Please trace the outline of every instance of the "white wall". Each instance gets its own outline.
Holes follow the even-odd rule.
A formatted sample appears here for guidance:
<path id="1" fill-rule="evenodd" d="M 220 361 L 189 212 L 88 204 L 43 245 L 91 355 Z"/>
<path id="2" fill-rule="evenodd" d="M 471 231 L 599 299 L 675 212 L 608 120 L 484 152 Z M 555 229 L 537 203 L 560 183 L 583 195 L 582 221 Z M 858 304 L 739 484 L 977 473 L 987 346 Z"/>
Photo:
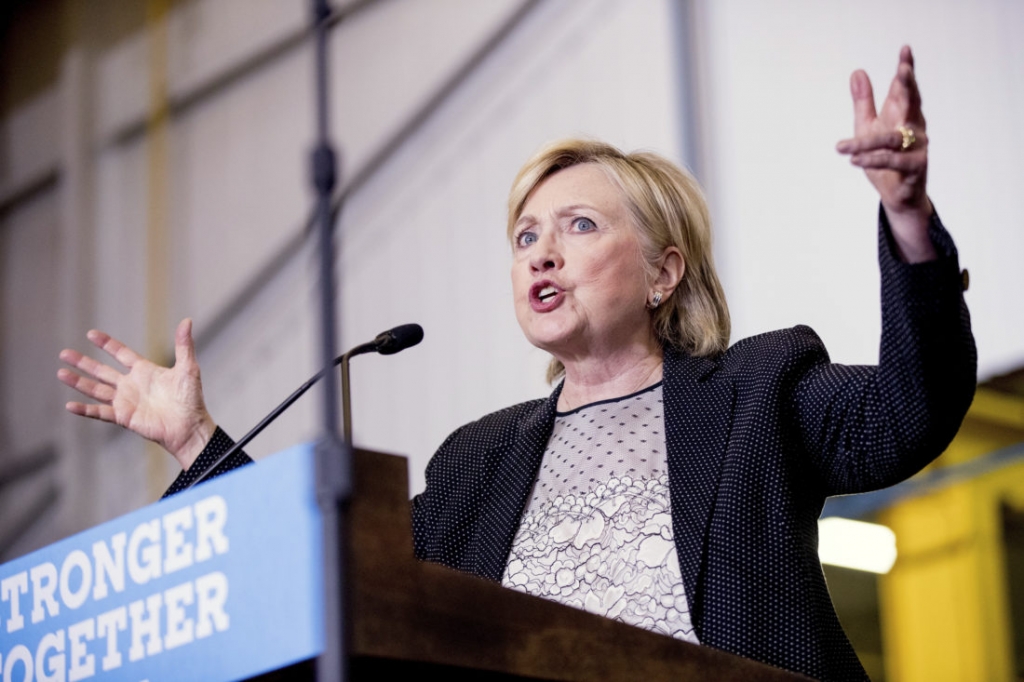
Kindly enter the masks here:
<path id="1" fill-rule="evenodd" d="M 137 506 L 154 496 L 175 472 L 169 457 L 155 471 L 139 441 L 109 426 L 70 418 L 59 407 L 74 395 L 53 380 L 58 348 L 83 345 L 84 329 L 101 327 L 143 351 L 151 328 L 166 329 L 165 359 L 174 323 L 185 314 L 195 318 L 208 401 L 221 424 L 240 434 L 314 370 L 313 276 L 308 249 L 301 250 L 254 287 L 253 282 L 300 233 L 313 201 L 307 185 L 307 154 L 312 142 L 312 55 L 309 43 L 283 52 L 259 69 L 171 115 L 165 155 L 146 131 L 154 76 L 165 77 L 171 101 L 187 100 L 243 62 L 299 30 L 306 17 L 301 3 L 198 1 L 174 6 L 167 21 L 167 68 L 161 68 L 151 25 L 111 45 L 91 44 L 63 62 L 60 81 L 2 121 L 4 157 L 0 166 L 0 199 L 13 196 L 48 172 L 59 177 L 48 199 L 55 219 L 43 221 L 66 245 L 33 250 L 46 233 L 21 226 L 36 204 L 16 204 L 3 215 L 4 257 L 20 266 L 8 269 L 14 305 L 5 306 L 3 344 L 9 351 L 2 389 L 11 397 L 5 415 L 4 457 L 20 455 L 47 430 L 19 414 L 42 402 L 36 421 L 54 425 L 64 460 L 64 502 L 48 533 L 27 540 L 24 549 Z M 656 146 L 673 155 L 677 143 L 672 67 L 667 3 L 654 1 L 632 10 L 626 2 L 545 2 L 382 172 L 352 198 L 345 210 L 342 335 L 346 345 L 413 318 L 429 329 L 424 347 L 386 363 L 375 357 L 356 365 L 357 442 L 373 447 L 415 453 L 417 475 L 436 443 L 456 425 L 489 409 L 547 390 L 540 377 L 543 360 L 526 347 L 512 321 L 502 211 L 504 193 L 518 164 L 545 140 L 568 134 L 594 134 L 631 146 Z M 351 177 L 523 3 L 519 0 L 476 2 L 465 0 L 393 0 L 374 4 L 333 28 L 331 39 L 332 132 L 342 157 L 342 180 Z M 249 450 L 258 457 L 315 434 L 316 401 L 311 396 L 269 430 Z M 150 306 L 153 278 L 146 252 L 160 221 L 167 225 L 168 295 L 160 311 Z M 245 291 L 255 291 L 249 303 L 214 334 L 204 332 Z M 23 270 L 59 288 L 50 301 L 21 274 Z M 168 198 L 167 215 L 155 220 L 151 204 L 160 193 Z M 537 372 L 506 371 L 530 360 Z M 28 351 L 22 337 L 47 339 Z"/>
<path id="2" fill-rule="evenodd" d="M 422 487 L 422 470 L 437 444 L 454 428 L 489 411 L 548 392 L 542 376 L 546 358 L 525 343 L 514 320 L 508 274 L 509 252 L 504 236 L 504 196 L 519 164 L 546 141 L 570 135 L 593 135 L 630 148 L 648 146 L 679 160 L 678 94 L 672 54 L 673 19 L 668 2 L 633 3 L 590 1 L 543 3 L 514 36 L 346 206 L 340 225 L 344 253 L 340 266 L 342 347 L 352 346 L 396 324 L 415 321 L 426 328 L 426 342 L 401 356 L 360 358 L 353 365 L 355 444 L 409 455 L 413 492 Z M 308 302 L 315 292 L 308 252 L 298 257 L 231 329 L 210 344 L 203 357 L 210 405 L 226 428 L 238 435 L 314 370 L 316 322 Z M 318 413 L 314 394 L 252 445 L 255 456 L 275 451 L 298 438 L 314 438 Z M 339 113 L 337 129 L 347 168 L 357 164 L 369 147 Z M 369 55 L 394 40 L 394 24 L 383 17 L 373 25 L 369 16 L 361 42 Z M 231 269 L 216 266 L 226 256 L 195 250 L 201 279 L 232 277 Z M 387 66 L 397 84 L 376 85 L 389 97 L 419 78 Z M 416 16 L 413 25 L 436 22 L 435 36 L 446 31 L 442 16 Z M 188 285 L 202 307 L 200 292 L 225 289 L 211 282 Z M 335 52 L 333 62 L 345 65 L 367 57 Z M 417 45 L 413 58 L 436 53 L 427 45 Z M 210 211 L 195 209 L 196 218 L 209 222 Z M 247 242 L 245 234 L 235 230 L 227 237 Z M 209 171 L 184 163 L 184 173 Z M 211 187 L 212 177 L 206 182 L 188 181 L 198 187 Z M 399 2 L 384 7 L 396 13 Z M 197 115 L 197 126 L 210 125 Z"/>
<path id="3" fill-rule="evenodd" d="M 1024 27 L 1024 7 L 1014 3 L 866 3 L 848 6 L 797 0 L 778 4 L 738 1 L 696 3 L 704 115 L 697 132 L 706 151 L 699 168 L 705 169 L 716 221 L 720 261 L 734 318 L 734 338 L 805 322 L 821 333 L 835 361 L 856 364 L 878 361 L 877 196 L 862 173 L 834 151 L 835 142 L 853 133 L 848 77 L 856 67 L 869 70 L 881 104 L 894 73 L 900 45 L 914 46 L 931 143 L 930 192 L 972 275 L 968 296 L 978 340 L 980 378 L 1018 366 L 1024 356 L 1024 318 L 1013 303 L 1024 291 L 1024 270 L 1016 264 L 1024 249 L 1024 199 L 1013 188 L 1024 176 L 1010 161 L 1024 153 L 1024 133 L 1013 123 L 1024 102 L 1024 60 L 1016 37 Z M 356 370 L 357 442 L 413 455 L 413 465 L 454 426 L 489 410 L 546 392 L 539 380 L 545 357 L 522 344 L 512 320 L 504 245 L 499 235 L 508 178 L 541 140 L 585 132 L 629 148 L 652 147 L 678 160 L 684 125 L 679 108 L 675 18 L 668 3 L 609 3 L 604 7 L 552 3 L 522 39 L 551 47 L 529 48 L 535 68 L 513 55 L 487 67 L 488 88 L 471 84 L 439 119 L 403 156 L 404 172 L 384 173 L 346 215 L 346 305 L 352 342 L 407 319 L 425 322 L 428 342 L 403 357 L 365 360 Z M 979 145 L 979 127 L 998 132 L 999 144 Z M 466 232 L 466 225 L 488 225 L 492 231 Z M 992 102 L 979 122 L 978 102 Z M 376 220 L 358 212 L 368 202 Z"/>
<path id="4" fill-rule="evenodd" d="M 815 326 L 839 362 L 872 363 L 877 355 L 876 198 L 864 177 L 834 152 L 835 141 L 851 133 L 848 73 L 864 66 L 882 97 L 904 41 L 914 46 L 932 144 L 931 193 L 973 276 L 969 296 L 984 376 L 1022 363 L 1024 325 L 1015 300 L 1024 291 L 1021 180 L 1024 67 L 1024 8 L 1011 1 L 863 3 L 696 1 L 692 35 L 698 57 L 696 119 L 684 120 L 680 4 L 671 0 L 546 0 L 516 30 L 349 201 L 341 220 L 341 345 L 353 345 L 395 324 L 417 321 L 427 330 L 425 343 L 396 357 L 363 357 L 353 363 L 356 444 L 410 455 L 413 491 L 422 486 L 422 467 L 444 436 L 463 422 L 517 401 L 545 395 L 543 354 L 527 346 L 514 322 L 504 229 L 505 193 L 519 165 L 544 142 L 560 137 L 592 134 L 628 149 L 647 148 L 696 165 L 707 181 L 718 232 L 718 254 L 734 318 L 734 338 L 801 322 Z M 154 64 L 149 33 L 141 32 L 64 61 L 61 82 L 0 122 L 0 202 L 51 171 L 60 175 L 55 187 L 0 214 L 3 295 L 0 457 L 53 437 L 63 445 L 65 498 L 60 514 L 24 548 L 143 504 L 175 473 L 169 457 L 154 469 L 138 440 L 103 425 L 77 421 L 60 410 L 72 394 L 54 381 L 57 348 L 81 345 L 85 328 L 99 326 L 142 348 L 153 323 L 171 332 L 180 316 L 195 317 L 209 406 L 229 432 L 240 435 L 315 370 L 314 264 L 308 247 L 267 269 L 297 237 L 313 203 L 305 170 L 312 137 L 312 55 L 306 43 L 172 116 L 166 156 L 158 153 L 143 130 Z M 386 0 L 341 23 L 332 33 L 332 131 L 342 155 L 343 178 L 351 178 L 436 89 L 520 7 L 520 0 Z M 262 50 L 301 29 L 305 3 L 197 0 L 175 5 L 168 22 L 168 88 L 173 98 L 189 97 Z M 148 309 L 146 253 L 154 182 L 167 193 L 170 279 L 164 314 Z M 316 434 L 317 398 L 312 393 L 249 448 L 258 458 Z M 220 328 L 212 325 L 247 290 L 251 300 Z M 49 233 L 61 244 L 48 252 Z"/>
<path id="5" fill-rule="evenodd" d="M 1019 161 L 1024 155 L 1024 134 L 1019 123 L 1024 112 L 1024 4 L 1007 1 L 826 3 L 798 0 L 768 3 L 728 0 L 700 3 L 706 51 L 712 196 L 719 234 L 725 282 L 734 317 L 734 339 L 772 328 L 808 323 L 821 334 L 836 362 L 875 363 L 879 325 L 875 224 L 877 197 L 862 173 L 833 151 L 835 142 L 852 134 L 852 110 L 848 88 L 848 75 L 858 67 L 868 70 L 879 105 L 886 94 L 903 43 L 913 47 L 930 140 L 929 193 L 959 248 L 961 265 L 971 271 L 971 286 L 967 294 L 979 350 L 979 377 L 1019 367 L 1024 356 L 1024 320 L 1018 300 L 1024 292 L 1024 270 L 1018 265 L 1024 250 L 1024 196 L 1018 190 L 1024 179 Z"/>
<path id="6" fill-rule="evenodd" d="M 550 390 L 543 380 L 547 357 L 527 344 L 515 323 L 509 275 L 510 253 L 505 236 L 505 201 L 511 181 L 522 162 L 545 142 L 565 136 L 596 136 L 627 148 L 649 147 L 679 160 L 678 90 L 673 61 L 673 17 L 666 2 L 585 1 L 546 3 L 515 38 L 487 64 L 388 168 L 351 204 L 343 219 L 345 343 L 355 343 L 397 323 L 417 320 L 427 331 L 423 345 L 393 358 L 365 358 L 353 363 L 356 443 L 409 454 L 414 491 L 422 486 L 422 469 L 433 450 L 456 426 L 512 403 L 545 395 Z"/>

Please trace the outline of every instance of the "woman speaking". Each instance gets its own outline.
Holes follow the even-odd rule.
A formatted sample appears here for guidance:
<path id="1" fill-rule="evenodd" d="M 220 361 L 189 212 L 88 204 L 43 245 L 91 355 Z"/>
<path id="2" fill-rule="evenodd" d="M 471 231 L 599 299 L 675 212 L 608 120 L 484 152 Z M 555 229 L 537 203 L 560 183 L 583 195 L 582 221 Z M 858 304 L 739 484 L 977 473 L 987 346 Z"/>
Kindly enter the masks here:
<path id="1" fill-rule="evenodd" d="M 509 407 L 458 429 L 443 443 L 427 468 L 427 489 L 413 500 L 413 531 L 417 556 L 596 613 L 827 680 L 867 679 L 832 607 L 817 556 L 817 521 L 826 497 L 886 487 L 913 474 L 941 452 L 955 433 L 974 393 L 975 355 L 956 252 L 926 193 L 927 139 L 910 49 L 904 47 L 887 98 L 876 112 L 870 81 L 862 70 L 851 76 L 856 135 L 837 147 L 866 172 L 880 196 L 879 235 L 883 329 L 878 367 L 832 365 L 820 339 L 807 327 L 770 332 L 729 345 L 729 314 L 711 257 L 710 219 L 700 188 L 685 172 L 653 153 L 627 154 L 600 142 L 571 140 L 548 146 L 526 163 L 511 188 L 508 218 L 515 314 L 528 341 L 552 355 L 549 377 L 556 386 L 550 397 Z M 127 374 L 66 349 L 59 378 L 96 402 L 67 404 L 70 412 L 120 424 L 162 444 L 184 468 L 169 493 L 183 488 L 232 444 L 205 410 L 189 321 L 177 328 L 175 367 L 159 368 L 108 335 L 92 330 L 88 338 L 128 369 Z M 223 471 L 250 461 L 242 455 L 221 465 Z"/>

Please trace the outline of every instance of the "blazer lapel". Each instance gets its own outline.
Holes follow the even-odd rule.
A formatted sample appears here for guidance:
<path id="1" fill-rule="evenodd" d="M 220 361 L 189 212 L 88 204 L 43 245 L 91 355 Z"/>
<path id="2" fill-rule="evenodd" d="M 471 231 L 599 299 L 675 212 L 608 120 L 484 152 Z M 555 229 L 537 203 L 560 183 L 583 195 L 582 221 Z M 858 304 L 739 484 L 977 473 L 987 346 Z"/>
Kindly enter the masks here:
<path id="1" fill-rule="evenodd" d="M 536 479 L 546 446 L 553 428 L 558 398 L 562 387 L 560 383 L 548 399 L 522 421 L 517 428 L 512 445 L 505 450 L 497 464 L 497 470 L 492 480 L 490 491 L 485 497 L 476 529 L 477 565 L 474 572 L 495 581 L 500 581 L 505 570 L 515 534 L 518 529 L 527 500 Z"/>
<path id="2" fill-rule="evenodd" d="M 709 522 L 718 492 L 720 475 L 731 428 L 735 388 L 729 380 L 715 373 L 716 365 L 710 360 L 692 357 L 666 348 L 663 386 L 669 478 L 674 533 L 687 596 L 697 632 L 701 637 L 703 569 L 706 565 Z"/>

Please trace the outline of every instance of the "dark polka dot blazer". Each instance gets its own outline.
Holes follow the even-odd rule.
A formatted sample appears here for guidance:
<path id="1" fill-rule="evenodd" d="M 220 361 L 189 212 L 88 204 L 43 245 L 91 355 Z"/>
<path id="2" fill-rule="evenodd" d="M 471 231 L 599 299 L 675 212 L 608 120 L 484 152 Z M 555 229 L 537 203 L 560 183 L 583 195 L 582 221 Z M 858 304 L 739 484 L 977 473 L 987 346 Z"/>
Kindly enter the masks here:
<path id="1" fill-rule="evenodd" d="M 941 257 L 930 263 L 909 265 L 896 261 L 882 214 L 879 253 L 882 276 L 882 337 L 878 367 L 832 365 L 820 339 L 807 326 L 773 332 L 742 340 L 717 359 L 695 358 L 669 349 L 665 352 L 663 389 L 673 530 L 692 618 L 701 643 L 826 680 L 867 680 L 866 676 L 834 613 L 817 556 L 817 519 L 827 496 L 878 489 L 905 479 L 940 454 L 956 432 L 974 393 L 976 356 L 955 247 L 936 217 L 930 233 Z M 553 426 L 559 388 L 548 398 L 515 405 L 460 428 L 444 442 L 427 468 L 427 490 L 413 500 L 413 529 L 416 556 L 499 582 Z M 166 494 L 180 491 L 233 444 L 220 429 L 194 465 L 179 476 Z M 241 452 L 217 467 L 217 475 L 252 461 Z"/>
<path id="2" fill-rule="evenodd" d="M 817 521 L 826 496 L 878 489 L 905 479 L 940 454 L 954 435 L 974 395 L 976 359 L 955 248 L 936 218 L 930 232 L 942 258 L 930 263 L 908 265 L 894 259 L 884 218 L 879 244 L 882 275 L 882 340 L 878 367 L 833 365 L 814 331 L 802 326 L 745 339 L 717 358 L 707 360 L 666 349 L 664 364 L 664 408 L 674 536 L 694 622 L 700 642 L 825 680 L 863 680 L 867 678 L 834 613 L 817 556 Z M 427 489 L 412 502 L 416 556 L 499 582 L 554 423 L 558 389 L 549 398 L 515 405 L 460 428 L 445 441 L 427 468 Z"/>

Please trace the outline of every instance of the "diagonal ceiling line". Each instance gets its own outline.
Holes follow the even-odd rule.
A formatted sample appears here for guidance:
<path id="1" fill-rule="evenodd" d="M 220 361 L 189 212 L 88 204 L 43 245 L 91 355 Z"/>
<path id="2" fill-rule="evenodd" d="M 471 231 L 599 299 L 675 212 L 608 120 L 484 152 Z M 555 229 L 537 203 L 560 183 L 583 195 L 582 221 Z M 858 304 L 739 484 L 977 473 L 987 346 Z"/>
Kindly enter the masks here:
<path id="1" fill-rule="evenodd" d="M 12 461 L 5 462 L 4 466 L 0 469 L 0 489 L 17 482 L 22 479 L 57 463 L 58 455 L 56 447 L 52 444 L 47 444 L 30 455 L 16 458 Z"/>
<path id="2" fill-rule="evenodd" d="M 313 30 L 310 26 L 305 26 L 251 56 L 215 75 L 207 81 L 184 93 L 170 95 L 167 110 L 169 121 L 185 115 L 190 109 L 263 69 L 312 40 Z M 143 115 L 138 118 L 122 125 L 109 135 L 105 141 L 100 143 L 99 148 L 129 144 L 146 134 L 147 116 Z M 339 24 L 384 0 L 357 0 L 333 11 L 327 22 L 332 30 Z"/>
<path id="3" fill-rule="evenodd" d="M 1018 443 L 956 465 L 929 470 L 896 485 L 872 492 L 827 498 L 821 517 L 840 516 L 848 518 L 864 518 L 912 497 L 928 494 L 953 485 L 971 480 L 1005 467 L 1021 463 L 1024 459 L 1024 443 Z"/>
<path id="4" fill-rule="evenodd" d="M 348 179 L 343 179 L 340 188 L 332 202 L 332 216 L 336 220 L 346 200 L 365 186 L 408 141 L 430 120 L 442 106 L 506 41 L 543 0 L 524 0 L 514 12 L 481 42 L 480 46 L 413 112 L 402 126 L 384 142 L 370 158 Z M 220 335 L 261 292 L 300 252 L 314 225 L 315 212 L 311 210 L 303 222 L 301 229 L 295 232 L 264 266 L 255 273 L 242 288 L 195 337 L 197 347 L 200 351 Z"/>
<path id="5" fill-rule="evenodd" d="M 47 487 L 32 500 L 16 517 L 10 524 L 0 532 L 0 563 L 12 558 L 8 556 L 12 548 L 40 519 L 50 509 L 59 501 L 61 489 L 54 483 L 50 483 Z"/>

